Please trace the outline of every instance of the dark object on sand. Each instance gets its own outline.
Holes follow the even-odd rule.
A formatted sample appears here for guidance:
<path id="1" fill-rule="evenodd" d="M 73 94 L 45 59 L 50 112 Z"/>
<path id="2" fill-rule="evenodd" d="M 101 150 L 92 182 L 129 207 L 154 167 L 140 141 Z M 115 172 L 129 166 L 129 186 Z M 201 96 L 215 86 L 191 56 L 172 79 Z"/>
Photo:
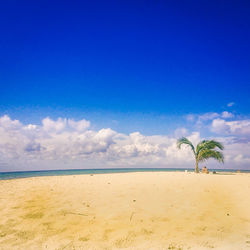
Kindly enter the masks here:
<path id="1" fill-rule="evenodd" d="M 213 171 L 213 174 L 216 174 L 216 171 Z"/>

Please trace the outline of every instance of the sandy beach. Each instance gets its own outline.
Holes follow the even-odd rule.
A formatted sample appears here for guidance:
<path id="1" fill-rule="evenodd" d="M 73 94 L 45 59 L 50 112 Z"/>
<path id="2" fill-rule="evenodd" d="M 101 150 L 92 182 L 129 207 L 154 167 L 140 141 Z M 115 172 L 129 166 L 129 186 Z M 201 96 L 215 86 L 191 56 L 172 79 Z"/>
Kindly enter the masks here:
<path id="1" fill-rule="evenodd" d="M 148 173 L 133 173 L 63 176 L 41 177 L 0 181 L 0 249 L 235 249 L 250 249 L 250 174 L 201 174 L 177 172 L 150 172 Z"/>

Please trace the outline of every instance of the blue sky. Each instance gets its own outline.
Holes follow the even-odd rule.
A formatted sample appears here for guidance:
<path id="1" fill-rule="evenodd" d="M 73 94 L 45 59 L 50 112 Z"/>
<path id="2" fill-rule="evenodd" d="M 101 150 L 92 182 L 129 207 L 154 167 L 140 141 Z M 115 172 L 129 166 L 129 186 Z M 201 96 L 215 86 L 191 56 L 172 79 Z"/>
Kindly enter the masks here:
<path id="1" fill-rule="evenodd" d="M 212 119 L 208 119 L 199 126 L 199 117 L 208 113 L 218 113 L 212 118 L 217 120 L 224 110 L 234 115 L 227 118 L 231 121 L 249 120 L 250 95 L 250 34 L 249 30 L 250 20 L 250 1 L 83 1 L 74 2 L 66 1 L 12 1 L 2 2 L 0 13 L 1 32 L 0 47 L 0 117 L 5 115 L 26 125 L 31 123 L 41 125 L 44 118 L 49 117 L 55 121 L 60 117 L 78 120 L 85 119 L 91 121 L 91 128 L 97 130 L 104 128 L 110 128 L 118 132 L 127 134 L 138 131 L 146 136 L 159 135 L 174 135 L 179 128 L 185 128 L 191 133 L 197 131 L 203 136 L 220 135 L 217 129 L 211 129 Z M 187 119 L 188 114 L 196 118 L 191 121 Z M 234 105 L 228 106 L 232 101 Z"/>

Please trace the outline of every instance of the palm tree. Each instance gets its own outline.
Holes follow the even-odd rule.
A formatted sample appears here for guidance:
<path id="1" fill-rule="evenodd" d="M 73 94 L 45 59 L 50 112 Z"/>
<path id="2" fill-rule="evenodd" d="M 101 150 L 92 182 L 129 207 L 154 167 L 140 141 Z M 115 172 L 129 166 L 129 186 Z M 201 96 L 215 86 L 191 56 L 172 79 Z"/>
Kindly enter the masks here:
<path id="1" fill-rule="evenodd" d="M 217 148 L 223 151 L 224 147 L 221 143 L 214 140 L 204 140 L 197 144 L 196 149 L 195 148 L 193 144 L 187 138 L 183 137 L 177 141 L 177 147 L 180 149 L 183 144 L 188 145 L 191 149 L 194 154 L 195 158 L 195 163 L 196 161 L 195 168 L 195 172 L 198 173 L 199 173 L 199 169 L 198 165 L 200 161 L 201 162 L 208 160 L 209 158 L 213 158 L 223 163 L 224 162 L 224 158 L 223 153 L 215 149 Z"/>

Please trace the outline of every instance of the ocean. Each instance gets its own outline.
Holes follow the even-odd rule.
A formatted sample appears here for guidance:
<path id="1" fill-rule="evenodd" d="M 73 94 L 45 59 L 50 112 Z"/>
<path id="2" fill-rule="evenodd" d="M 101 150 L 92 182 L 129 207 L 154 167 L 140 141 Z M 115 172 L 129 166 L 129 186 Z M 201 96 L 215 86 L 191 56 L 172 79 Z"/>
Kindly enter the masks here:
<path id="1" fill-rule="evenodd" d="M 183 172 L 186 170 L 189 172 L 194 172 L 194 170 L 192 169 L 174 168 L 113 168 L 111 169 L 81 169 L 55 170 L 33 171 L 28 171 L 6 172 L 0 172 L 0 180 L 4 180 L 22 178 L 36 177 L 45 176 L 55 176 L 76 175 L 97 174 L 106 174 L 119 173 L 140 172 Z M 213 171 L 220 173 L 236 172 L 238 170 L 228 169 L 209 169 L 210 172 Z M 239 170 L 243 173 L 250 173 L 250 170 Z"/>

